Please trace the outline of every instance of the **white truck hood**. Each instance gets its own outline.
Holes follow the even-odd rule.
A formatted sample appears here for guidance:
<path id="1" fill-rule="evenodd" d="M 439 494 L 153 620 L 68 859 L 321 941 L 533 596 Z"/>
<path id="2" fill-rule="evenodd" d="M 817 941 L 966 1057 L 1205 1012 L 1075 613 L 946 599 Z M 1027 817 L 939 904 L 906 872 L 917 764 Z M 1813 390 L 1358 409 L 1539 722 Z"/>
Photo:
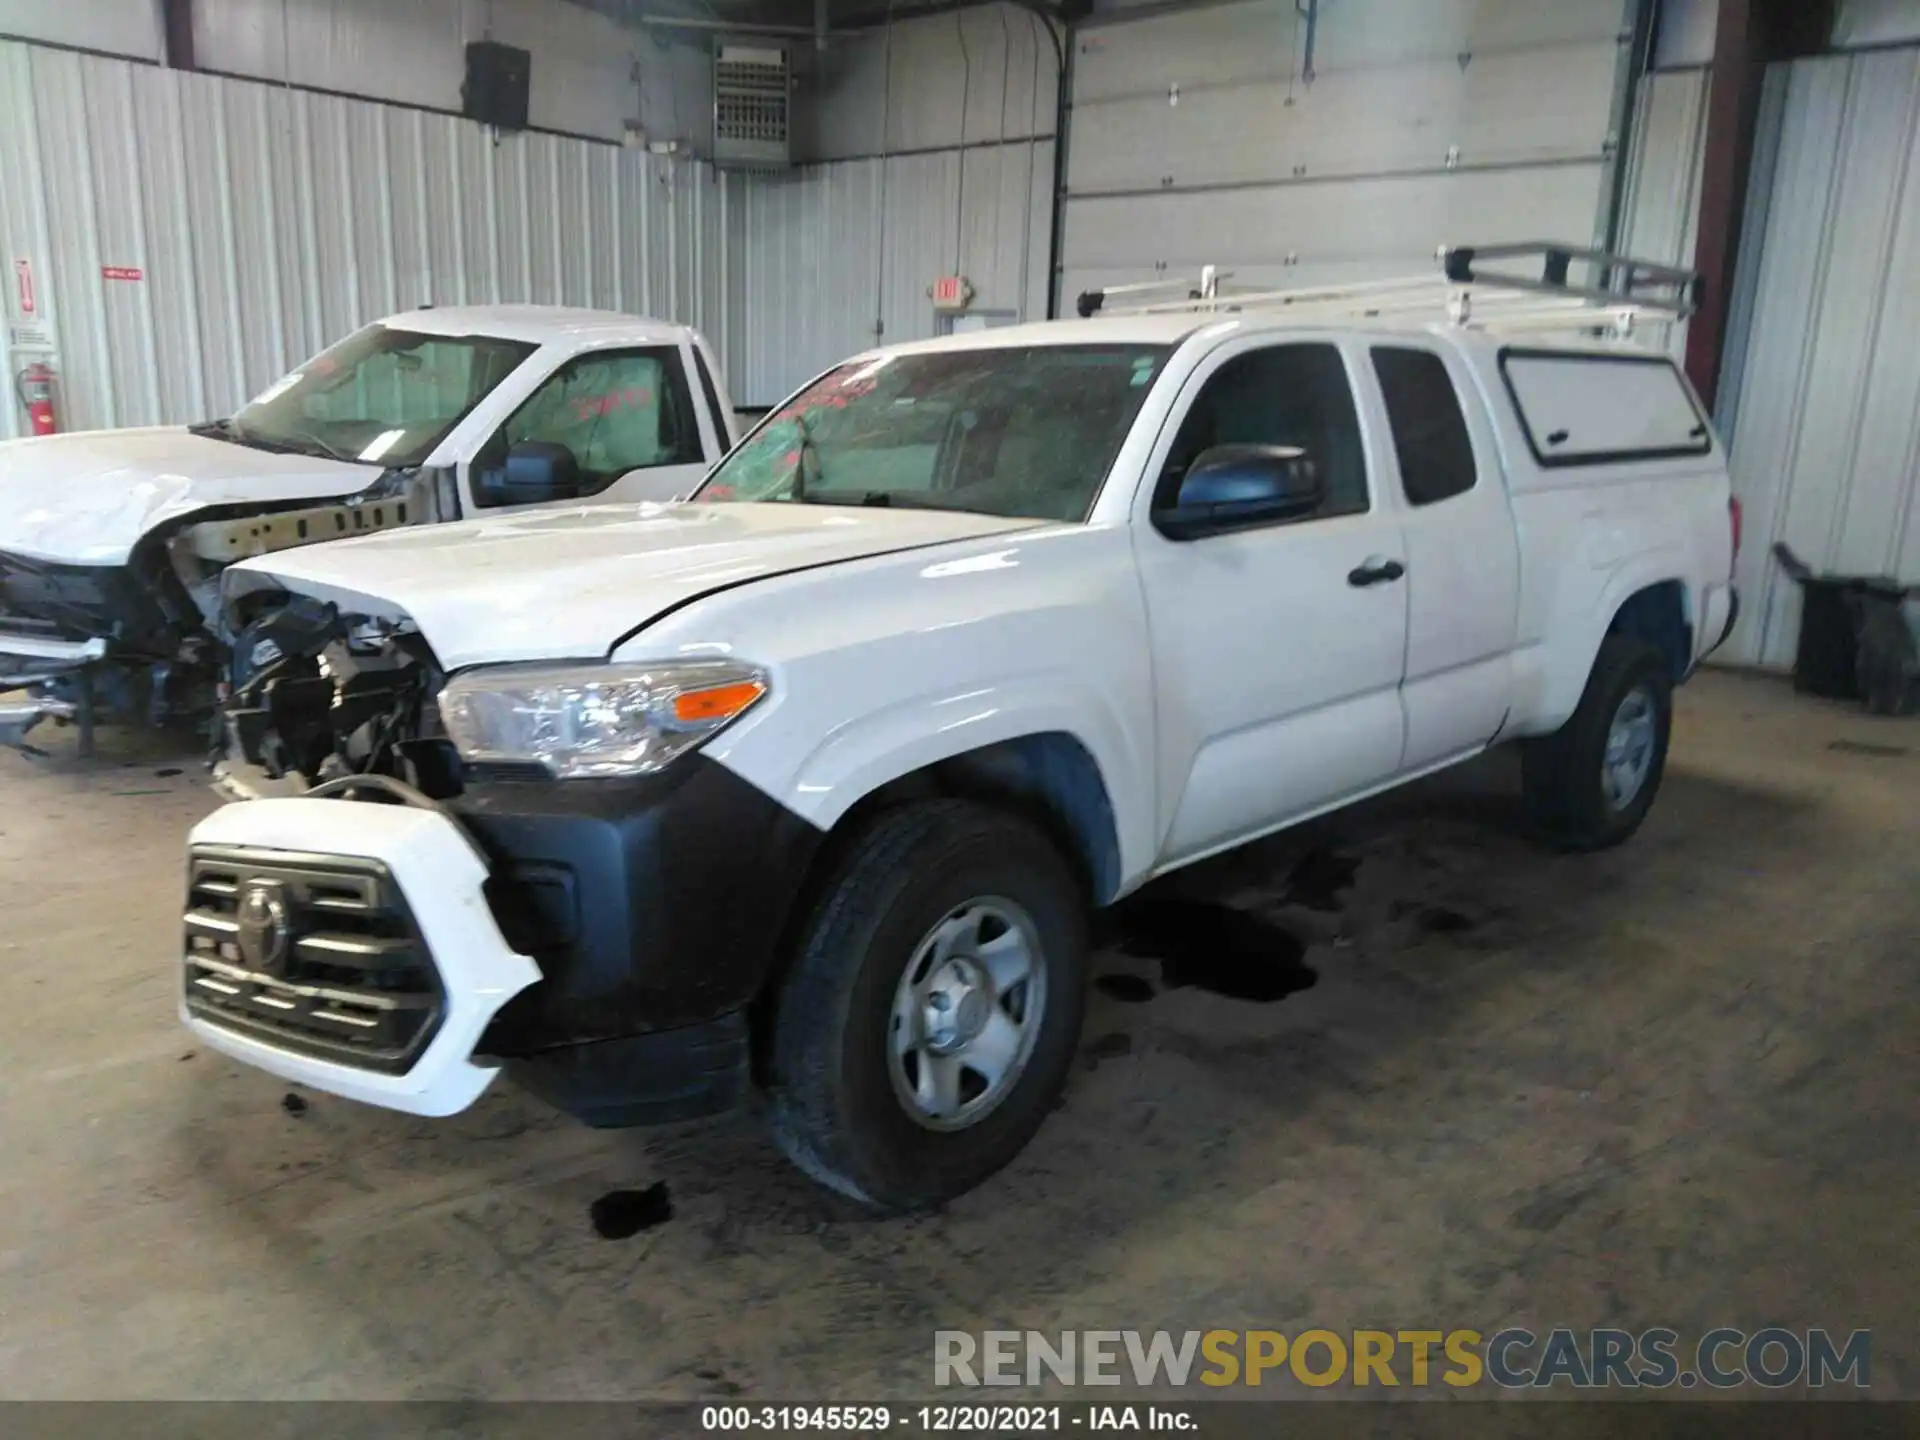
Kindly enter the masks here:
<path id="1" fill-rule="evenodd" d="M 622 639 L 670 608 L 715 590 L 817 566 L 1027 529 L 1044 522 L 948 511 L 730 502 L 721 504 L 572 506 L 522 512 L 498 518 L 402 529 L 316 546 L 290 549 L 239 563 L 225 572 L 228 595 L 240 594 L 270 579 L 296 592 L 335 602 L 347 613 L 412 618 L 448 671 L 477 663 L 603 657 Z"/>
<path id="2" fill-rule="evenodd" d="M 382 473 L 381 467 L 255 449 L 169 427 L 79 433 L 0 443 L 0 551 L 78 566 L 122 564 L 141 537 L 158 526 L 201 509 L 256 502 L 265 505 L 348 495 L 365 488 Z"/>

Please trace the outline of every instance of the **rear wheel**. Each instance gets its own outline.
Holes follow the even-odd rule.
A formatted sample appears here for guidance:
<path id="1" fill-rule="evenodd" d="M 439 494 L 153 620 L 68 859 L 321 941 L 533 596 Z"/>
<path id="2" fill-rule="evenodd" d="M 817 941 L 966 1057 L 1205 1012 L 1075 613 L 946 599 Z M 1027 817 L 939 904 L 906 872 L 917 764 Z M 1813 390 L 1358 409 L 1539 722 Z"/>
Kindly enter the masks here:
<path id="1" fill-rule="evenodd" d="M 943 800 L 902 807 L 878 819 L 846 857 L 810 919 L 797 958 L 780 991 L 774 1034 L 773 1125 L 783 1150 L 816 1180 L 875 1209 L 900 1212 L 935 1205 L 972 1188 L 1011 1160 L 1038 1130 L 1062 1088 L 1082 1023 L 1086 966 L 1084 899 L 1071 870 L 1047 838 L 1021 820 L 968 802 Z"/>
<path id="2" fill-rule="evenodd" d="M 1610 633 L 1603 642 L 1578 708 L 1558 733 L 1526 742 L 1523 752 L 1523 784 L 1530 815 L 1549 840 L 1569 850 L 1594 850 L 1622 843 L 1639 828 L 1653 802 L 1663 777 L 1671 725 L 1671 681 L 1665 656 L 1654 645 L 1628 636 Z"/>

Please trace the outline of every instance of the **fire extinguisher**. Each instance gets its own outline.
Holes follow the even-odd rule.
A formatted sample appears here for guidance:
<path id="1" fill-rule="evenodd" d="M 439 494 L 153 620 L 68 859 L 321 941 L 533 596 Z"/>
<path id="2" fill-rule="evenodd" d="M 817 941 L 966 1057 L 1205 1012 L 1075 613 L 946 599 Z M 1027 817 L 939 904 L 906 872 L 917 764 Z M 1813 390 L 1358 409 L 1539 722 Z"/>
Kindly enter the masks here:
<path id="1" fill-rule="evenodd" d="M 16 386 L 20 399 L 26 410 L 30 433 L 35 436 L 55 435 L 58 429 L 54 403 L 55 371 L 45 363 L 34 363 L 25 367 L 16 375 Z"/>

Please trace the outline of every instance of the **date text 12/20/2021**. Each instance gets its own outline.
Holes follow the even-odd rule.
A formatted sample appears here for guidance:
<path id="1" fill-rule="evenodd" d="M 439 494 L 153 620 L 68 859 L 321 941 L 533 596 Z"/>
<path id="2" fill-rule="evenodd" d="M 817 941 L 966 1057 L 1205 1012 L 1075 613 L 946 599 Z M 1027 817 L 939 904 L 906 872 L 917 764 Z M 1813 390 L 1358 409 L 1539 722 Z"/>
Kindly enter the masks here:
<path id="1" fill-rule="evenodd" d="M 1051 1406 L 944 1404 L 909 1408 L 880 1405 L 723 1405 L 702 1407 L 700 1419 L 703 1432 L 842 1432 L 999 1435 L 1083 1431 L 1119 1431 L 1196 1432 L 1201 1428 L 1192 1407 L 1137 1404 Z"/>

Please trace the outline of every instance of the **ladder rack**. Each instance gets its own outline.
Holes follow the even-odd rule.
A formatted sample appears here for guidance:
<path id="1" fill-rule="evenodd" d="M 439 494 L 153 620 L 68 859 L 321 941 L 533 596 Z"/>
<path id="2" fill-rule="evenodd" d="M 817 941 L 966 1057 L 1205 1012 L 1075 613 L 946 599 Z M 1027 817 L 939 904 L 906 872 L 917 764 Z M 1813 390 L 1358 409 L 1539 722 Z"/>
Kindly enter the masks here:
<path id="1" fill-rule="evenodd" d="M 1666 323 L 1687 319 L 1697 308 L 1700 281 L 1694 272 L 1629 256 L 1550 242 L 1526 242 L 1493 246 L 1440 248 L 1438 274 L 1303 288 L 1234 292 L 1222 285 L 1232 274 L 1207 265 L 1198 277 L 1104 287 L 1081 294 L 1077 309 L 1083 318 L 1097 315 L 1287 311 L 1305 320 L 1428 315 L 1457 325 L 1520 330 L 1609 330 L 1621 339 L 1631 335 L 1638 320 Z M 1530 259 L 1538 262 L 1538 273 L 1515 273 L 1503 263 Z M 1571 279 L 1574 264 L 1589 268 L 1583 284 Z"/>

